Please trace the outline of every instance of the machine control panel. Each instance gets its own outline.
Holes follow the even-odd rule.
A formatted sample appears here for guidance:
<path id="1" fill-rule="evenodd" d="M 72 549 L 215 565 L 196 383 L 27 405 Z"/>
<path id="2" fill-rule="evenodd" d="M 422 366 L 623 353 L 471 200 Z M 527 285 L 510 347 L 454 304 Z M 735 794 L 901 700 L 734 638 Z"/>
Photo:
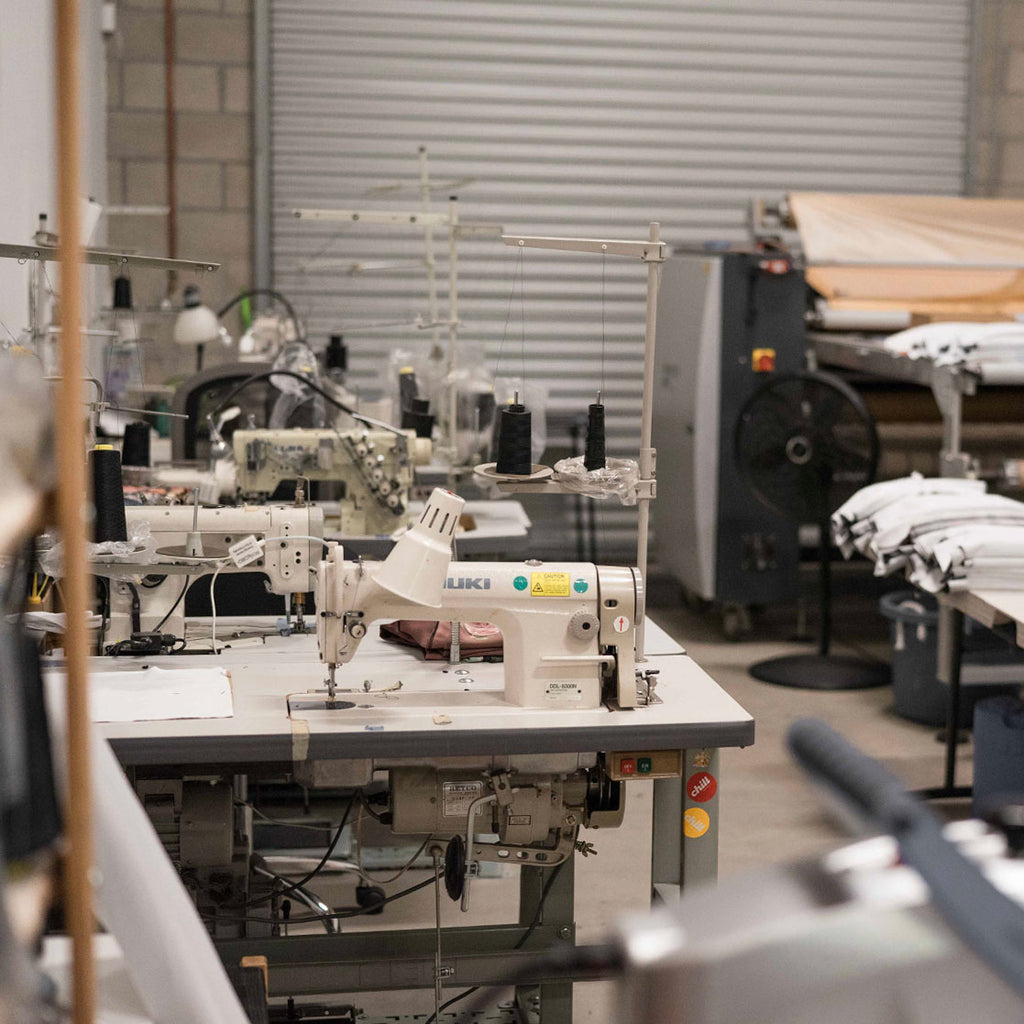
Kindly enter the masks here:
<path id="1" fill-rule="evenodd" d="M 606 764 L 610 777 L 614 780 L 668 778 L 681 777 L 683 769 L 683 752 L 678 750 L 658 750 L 654 751 L 632 751 L 610 752 L 606 754 Z"/>

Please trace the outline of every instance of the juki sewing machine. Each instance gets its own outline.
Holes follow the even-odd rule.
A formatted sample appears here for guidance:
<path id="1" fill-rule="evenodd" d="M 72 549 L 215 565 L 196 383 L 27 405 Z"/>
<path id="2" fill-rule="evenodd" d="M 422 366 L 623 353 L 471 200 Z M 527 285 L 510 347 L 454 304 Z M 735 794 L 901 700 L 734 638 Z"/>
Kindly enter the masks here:
<path id="1" fill-rule="evenodd" d="M 163 633 L 184 637 L 184 600 L 178 601 L 186 576 L 208 575 L 224 563 L 221 572 L 260 572 L 268 575 L 268 589 L 276 595 L 293 595 L 301 619 L 304 595 L 313 589 L 313 574 L 322 547 L 316 539 L 323 536 L 323 511 L 318 505 L 234 505 L 211 508 L 192 506 L 128 506 L 125 513 L 131 536 L 133 523 L 147 522 L 152 540 L 147 552 L 155 549 L 155 561 L 93 562 L 94 573 L 110 577 L 110 608 L 106 639 L 114 643 L 128 639 L 132 632 L 153 630 L 158 624 Z M 229 548 L 251 535 L 257 543 L 265 541 L 261 555 L 242 567 L 230 560 Z M 141 603 L 139 586 L 125 581 L 123 577 L 131 575 L 160 581 L 144 584 Z"/>
<path id="2" fill-rule="evenodd" d="M 244 497 L 269 496 L 282 481 L 304 478 L 310 481 L 327 481 L 339 484 L 340 526 L 347 536 L 375 536 L 391 533 L 402 524 L 413 479 L 413 466 L 430 462 L 431 439 L 415 437 L 415 432 L 359 428 L 340 432 L 332 428 L 236 429 L 232 439 L 238 489 Z"/>
<path id="3" fill-rule="evenodd" d="M 321 660 L 328 665 L 326 707 L 337 706 L 336 668 L 352 660 L 371 623 L 382 618 L 427 619 L 437 621 L 489 621 L 501 628 L 504 648 L 504 699 L 511 705 L 555 710 L 596 708 L 607 698 L 621 708 L 634 708 L 638 704 L 635 653 L 636 624 L 644 617 L 643 583 L 636 568 L 597 566 L 585 563 L 497 562 L 451 562 L 451 541 L 465 500 L 440 488 L 434 490 L 418 522 L 401 538 L 387 558 L 378 564 L 343 560 L 343 549 L 332 543 L 317 575 L 317 632 Z"/>

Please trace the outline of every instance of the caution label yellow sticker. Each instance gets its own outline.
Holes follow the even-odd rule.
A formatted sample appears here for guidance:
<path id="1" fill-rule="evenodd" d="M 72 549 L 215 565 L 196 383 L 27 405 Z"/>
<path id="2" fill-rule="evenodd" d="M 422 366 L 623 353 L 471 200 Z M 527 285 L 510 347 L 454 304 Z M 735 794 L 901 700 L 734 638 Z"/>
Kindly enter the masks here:
<path id="1" fill-rule="evenodd" d="M 565 597 L 570 596 L 571 573 L 562 572 L 531 572 L 530 591 L 531 596 L 556 597 Z"/>

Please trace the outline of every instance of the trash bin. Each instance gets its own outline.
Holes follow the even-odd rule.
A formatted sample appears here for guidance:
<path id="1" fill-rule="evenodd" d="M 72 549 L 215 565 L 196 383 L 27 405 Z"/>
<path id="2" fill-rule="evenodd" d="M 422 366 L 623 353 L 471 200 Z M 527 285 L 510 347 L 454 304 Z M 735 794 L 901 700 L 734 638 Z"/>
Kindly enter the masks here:
<path id="1" fill-rule="evenodd" d="M 1002 696 L 979 701 L 975 707 L 974 722 L 974 771 L 972 805 L 974 813 L 984 813 L 993 802 L 1002 797 L 1021 799 L 1024 794 L 1024 703 L 1018 697 Z"/>
<path id="2" fill-rule="evenodd" d="M 882 596 L 879 610 L 890 622 L 893 691 L 895 712 L 902 717 L 925 725 L 940 726 L 946 724 L 949 688 L 937 679 L 938 605 L 933 596 L 914 591 L 899 591 Z M 1024 657 L 1018 649 L 987 629 L 971 623 L 970 633 L 965 638 L 961 670 L 961 702 L 959 723 L 962 728 L 970 728 L 975 702 L 986 698 L 1018 692 L 1024 679 Z"/>

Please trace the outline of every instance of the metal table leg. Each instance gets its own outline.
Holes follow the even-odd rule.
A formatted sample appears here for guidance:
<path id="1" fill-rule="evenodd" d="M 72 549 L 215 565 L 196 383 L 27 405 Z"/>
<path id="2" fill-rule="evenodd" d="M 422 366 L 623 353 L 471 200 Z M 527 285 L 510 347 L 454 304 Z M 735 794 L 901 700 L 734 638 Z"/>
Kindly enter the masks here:
<path id="1" fill-rule="evenodd" d="M 718 872 L 719 807 L 720 774 L 718 749 L 710 748 L 684 751 L 684 770 L 682 779 L 660 779 L 655 781 L 652 856 L 652 896 L 667 902 L 678 899 L 684 886 L 716 881 Z"/>
<path id="2" fill-rule="evenodd" d="M 961 671 L 965 615 L 947 602 L 940 602 L 939 619 L 937 671 L 938 679 L 949 686 L 947 710 L 944 782 L 941 787 L 919 790 L 917 794 L 926 799 L 937 799 L 970 796 L 972 788 L 955 786 L 956 759 L 961 699 Z"/>
<path id="3" fill-rule="evenodd" d="M 551 880 L 550 888 L 544 901 L 543 924 L 548 928 L 556 928 L 559 937 L 570 943 L 575 942 L 574 901 L 574 858 L 570 857 L 552 881 L 551 869 L 521 867 L 519 921 L 521 926 L 528 927 L 535 919 L 545 885 Z M 541 1024 L 572 1024 L 573 988 L 572 981 L 517 988 L 516 996 L 531 1017 L 538 1012 Z"/>

